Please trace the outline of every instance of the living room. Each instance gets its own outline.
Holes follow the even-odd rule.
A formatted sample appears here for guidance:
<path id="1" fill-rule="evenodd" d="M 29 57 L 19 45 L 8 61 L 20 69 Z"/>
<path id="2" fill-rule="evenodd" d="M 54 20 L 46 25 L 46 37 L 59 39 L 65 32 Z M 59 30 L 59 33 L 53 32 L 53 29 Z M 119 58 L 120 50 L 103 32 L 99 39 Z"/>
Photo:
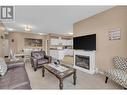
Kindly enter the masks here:
<path id="1" fill-rule="evenodd" d="M 0 89 L 126 89 L 126 84 L 127 76 L 123 67 L 127 68 L 127 61 L 122 58 L 127 58 L 127 54 L 125 53 L 127 45 L 125 44 L 127 39 L 126 34 L 126 28 L 127 6 L 65 6 L 67 7 L 61 6 L 38 6 L 40 7 L 34 6 L 15 6 L 15 21 L 11 23 L 7 23 L 3 21 L 0 24 L 0 36 L 1 34 L 0 42 L 3 44 L 0 44 L 0 57 L 5 58 L 5 62 L 8 64 L 23 63 L 22 65 L 25 65 L 21 71 L 22 72 L 18 72 L 18 69 L 12 71 L 12 72 L 7 70 L 11 70 L 6 68 L 5 75 L 1 75 L 4 80 L 0 80 L 2 82 L 6 81 L 10 82 L 10 79 L 13 84 L 6 84 L 4 83 L 0 84 Z M 119 65 L 120 72 L 116 71 L 119 75 L 120 73 L 122 78 L 123 79 L 119 79 L 119 76 L 106 71 L 110 69 L 113 71 L 113 59 L 117 63 L 123 63 L 121 68 Z M 48 60 L 48 62 L 43 60 L 39 62 L 40 58 L 37 62 L 33 57 L 35 57 L 33 52 L 40 52 L 44 51 L 44 54 Z M 60 69 L 62 75 L 58 76 L 52 69 L 59 71 Z M 23 79 L 20 80 L 18 79 L 21 75 L 24 76 L 25 80 Z M 15 86 L 15 81 L 12 81 L 16 77 L 18 81 Z M 49 63 L 54 64 L 58 64 L 59 66 L 54 67 L 54 65 L 50 65 Z M 89 63 L 89 65 L 83 65 L 80 63 Z M 41 14 L 40 11 L 41 11 L 45 12 L 45 15 Z M 41 62 L 48 63 L 43 65 L 39 63 Z M 67 68 L 70 73 L 65 73 Z M 65 66 L 64 68 L 59 64 L 64 64 Z M 39 12 L 33 14 L 33 10 L 35 13 L 39 9 Z M 21 64 L 18 64 L 20 68 L 22 68 Z M 43 55 L 37 55 L 36 56 L 42 57 Z M 28 16 L 34 14 L 31 18 Z M 19 24 L 22 22 L 28 24 Z M 4 77 L 9 79 L 9 80 L 4 79 Z M 67 75 L 64 77 L 60 77 L 65 75 L 63 74 Z M 116 78 L 114 80 L 113 74 Z M 26 12 L 26 15 L 22 14 Z M 51 22 L 47 22 L 48 19 Z M 29 24 L 30 20 L 32 24 Z M 55 21 L 58 24 L 54 24 Z M 14 62 L 19 60 L 20 62 Z M 7 76 L 6 73 L 10 73 Z M 38 15 L 40 12 L 40 17 Z M 23 61 L 21 63 L 20 59 Z M 17 77 L 17 72 L 19 75 Z M 11 66 L 7 67 L 12 68 Z M 14 75 L 13 72 L 16 72 Z M 121 80 L 122 81 L 117 81 L 117 80 Z M 36 25 L 32 25 L 33 23 Z M 31 19 L 34 18 L 35 20 Z"/>

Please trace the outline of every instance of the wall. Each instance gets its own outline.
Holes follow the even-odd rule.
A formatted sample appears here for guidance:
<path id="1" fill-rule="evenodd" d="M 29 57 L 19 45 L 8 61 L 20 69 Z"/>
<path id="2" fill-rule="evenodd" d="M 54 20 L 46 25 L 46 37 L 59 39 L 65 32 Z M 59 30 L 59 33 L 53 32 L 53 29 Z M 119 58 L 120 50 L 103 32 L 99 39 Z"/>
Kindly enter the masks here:
<path id="1" fill-rule="evenodd" d="M 3 54 L 3 38 L 2 40 L 1 36 L 4 36 L 5 27 L 4 27 L 3 23 L 0 22 L 0 57 L 1 57 L 5 56 Z"/>
<path id="2" fill-rule="evenodd" d="M 96 33 L 96 65 L 98 69 L 104 70 L 111 67 L 112 65 L 112 59 L 114 56 L 118 56 L 127 57 L 127 7 L 125 6 L 118 6 L 116 7 L 111 8 L 113 9 L 108 10 L 96 15 L 83 20 L 76 23 L 75 23 L 73 28 L 74 32 L 74 37 L 79 36 L 87 35 Z M 108 40 L 108 32 L 110 29 L 114 29 L 116 28 L 120 28 L 121 30 L 121 40 L 111 40 L 113 41 Z"/>
<path id="3" fill-rule="evenodd" d="M 31 33 L 27 33 L 17 32 L 13 32 L 9 33 L 9 43 L 10 49 L 12 49 L 14 53 L 18 53 L 22 51 L 21 50 L 24 48 L 33 48 L 31 47 L 27 47 L 23 44 L 26 44 L 24 42 L 24 38 L 31 38 L 35 39 L 33 38 L 38 39 L 42 39 L 43 41 L 43 47 L 42 47 L 45 51 L 45 36 Z M 12 39 L 14 39 L 14 42 L 12 42 Z"/>
<path id="4" fill-rule="evenodd" d="M 49 49 L 50 45 L 49 47 L 50 43 L 49 41 L 48 45 L 46 47 L 46 42 L 47 40 L 51 41 L 50 40 L 51 37 L 50 38 L 51 34 L 50 36 L 48 35 L 41 35 L 30 33 L 16 32 L 10 32 L 8 38 L 9 36 L 9 44 L 10 50 L 11 48 L 14 53 L 18 53 L 22 51 L 21 50 L 24 48 L 31 48 L 29 47 L 24 46 L 25 42 L 24 44 L 24 38 L 29 38 L 42 39 L 43 41 L 43 48 L 42 46 L 43 50 L 44 50 L 48 53 L 46 54 L 49 54 Z M 59 35 L 60 36 L 65 37 L 69 37 L 71 36 L 67 36 Z M 56 36 L 57 35 L 58 36 L 57 34 L 55 34 L 51 36 Z M 14 42 L 12 42 L 12 39 L 14 39 Z"/>

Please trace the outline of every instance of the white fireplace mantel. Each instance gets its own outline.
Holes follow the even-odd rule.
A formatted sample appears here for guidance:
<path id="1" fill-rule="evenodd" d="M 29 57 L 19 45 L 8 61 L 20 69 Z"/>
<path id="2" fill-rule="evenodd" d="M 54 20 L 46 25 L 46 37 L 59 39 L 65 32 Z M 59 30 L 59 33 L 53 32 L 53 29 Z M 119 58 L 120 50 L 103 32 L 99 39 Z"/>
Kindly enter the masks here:
<path id="1" fill-rule="evenodd" d="M 74 50 L 74 68 L 78 69 L 85 72 L 90 74 L 94 74 L 95 72 L 95 55 L 96 51 L 90 51 L 78 50 Z M 75 64 L 75 59 L 76 55 L 87 56 L 90 58 L 90 69 L 89 70 L 78 66 Z"/>

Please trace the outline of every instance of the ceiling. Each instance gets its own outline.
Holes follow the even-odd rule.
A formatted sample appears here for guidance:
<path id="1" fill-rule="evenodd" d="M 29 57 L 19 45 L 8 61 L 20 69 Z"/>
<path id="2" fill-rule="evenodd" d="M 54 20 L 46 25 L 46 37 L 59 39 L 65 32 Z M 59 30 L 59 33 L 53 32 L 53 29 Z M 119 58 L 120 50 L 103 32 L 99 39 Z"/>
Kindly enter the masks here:
<path id="1" fill-rule="evenodd" d="M 73 32 L 73 24 L 78 21 L 82 20 L 99 13 L 111 8 L 113 7 L 111 6 L 15 6 L 15 21 L 11 23 L 5 23 L 5 25 L 8 31 L 9 31 L 9 28 L 11 32 L 12 31 L 23 32 L 24 30 L 24 25 L 28 25 L 32 26 L 32 32 L 35 33 L 41 33 L 46 34 L 50 33 L 65 34 L 65 35 L 71 32 Z"/>

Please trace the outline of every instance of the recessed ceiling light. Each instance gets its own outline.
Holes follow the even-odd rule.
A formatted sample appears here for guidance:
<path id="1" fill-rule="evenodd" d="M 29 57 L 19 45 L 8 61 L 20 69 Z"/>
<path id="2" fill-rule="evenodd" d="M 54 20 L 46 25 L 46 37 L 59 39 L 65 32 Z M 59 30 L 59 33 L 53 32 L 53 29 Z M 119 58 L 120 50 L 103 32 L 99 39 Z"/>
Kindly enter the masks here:
<path id="1" fill-rule="evenodd" d="M 43 35 L 43 33 L 38 33 L 39 35 Z"/>
<path id="2" fill-rule="evenodd" d="M 68 34 L 73 35 L 73 32 L 69 32 Z"/>

